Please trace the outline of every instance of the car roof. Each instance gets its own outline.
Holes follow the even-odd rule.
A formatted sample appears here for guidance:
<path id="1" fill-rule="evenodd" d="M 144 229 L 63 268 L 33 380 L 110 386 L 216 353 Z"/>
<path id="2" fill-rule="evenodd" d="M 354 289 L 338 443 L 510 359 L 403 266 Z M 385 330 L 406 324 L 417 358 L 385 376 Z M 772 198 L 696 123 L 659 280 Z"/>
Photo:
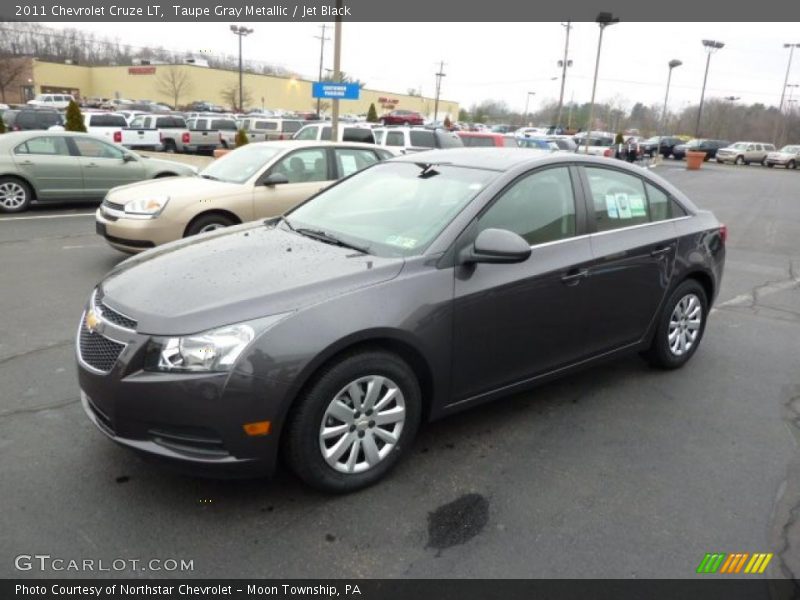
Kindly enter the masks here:
<path id="1" fill-rule="evenodd" d="M 485 148 L 457 148 L 438 150 L 432 150 L 419 153 L 405 155 L 395 158 L 392 162 L 401 162 L 435 164 L 448 164 L 461 167 L 500 171 L 507 171 L 522 165 L 535 166 L 539 164 L 558 164 L 577 163 L 607 166 L 613 166 L 617 168 L 627 169 L 628 165 L 610 161 L 605 157 L 567 153 L 553 153 L 548 151 L 529 148 L 509 148 L 487 147 Z M 641 171 L 640 167 L 632 167 Z"/>
<path id="2" fill-rule="evenodd" d="M 271 147 L 282 149 L 293 149 L 307 147 L 332 146 L 333 147 L 357 147 L 373 149 L 383 148 L 375 144 L 355 142 L 336 142 L 321 140 L 284 140 L 280 141 L 275 141 L 253 142 L 249 143 L 248 146 Z"/>

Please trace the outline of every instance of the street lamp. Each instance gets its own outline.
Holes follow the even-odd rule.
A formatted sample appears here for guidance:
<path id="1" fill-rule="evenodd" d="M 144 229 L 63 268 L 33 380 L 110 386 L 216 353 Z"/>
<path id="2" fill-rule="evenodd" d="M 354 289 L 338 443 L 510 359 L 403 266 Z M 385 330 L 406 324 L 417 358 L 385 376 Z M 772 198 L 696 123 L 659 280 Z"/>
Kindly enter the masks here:
<path id="1" fill-rule="evenodd" d="M 783 109 L 784 99 L 792 62 L 793 54 L 795 48 L 800 48 L 800 43 L 784 43 L 782 47 L 790 49 L 786 73 L 782 90 L 778 113 L 776 118 L 773 137 L 773 141 L 777 144 L 778 130 Z"/>
<path id="2" fill-rule="evenodd" d="M 558 66 L 562 69 L 560 93 L 556 121 L 555 126 L 560 126 L 561 119 L 562 115 L 566 76 L 567 68 L 572 66 L 572 61 L 568 59 L 569 39 L 571 27 L 571 22 L 570 22 L 560 24 L 566 29 L 566 34 L 564 54 L 564 59 L 558 61 Z"/>
<path id="3" fill-rule="evenodd" d="M 666 128 L 666 119 L 668 99 L 670 87 L 672 70 L 682 65 L 682 61 L 675 59 L 669 61 L 668 65 L 669 69 L 664 104 L 662 114 L 661 123 L 662 133 Z M 659 136 L 658 140 L 656 158 L 660 157 L 661 137 L 663 136 Z"/>
<path id="4" fill-rule="evenodd" d="M 702 40 L 702 43 L 706 50 L 707 54 L 707 59 L 702 90 L 695 131 L 695 137 L 700 138 L 700 125 L 704 99 L 704 95 L 707 81 L 707 77 L 709 68 L 711 55 L 718 50 L 724 47 L 724 43 L 719 41 L 711 40 Z"/>
<path id="5" fill-rule="evenodd" d="M 594 75 L 589 118 L 587 129 L 587 135 L 585 147 L 585 153 L 588 153 L 588 143 L 591 136 L 591 132 L 594 114 L 594 105 L 597 79 L 598 77 L 599 65 L 604 29 L 608 26 L 615 24 L 619 22 L 619 18 L 614 18 L 611 12 L 602 12 L 597 15 L 596 21 L 599 27 L 599 35 L 595 69 Z"/>
<path id="6" fill-rule="evenodd" d="M 231 32 L 238 36 L 239 40 L 239 108 L 242 113 L 244 109 L 243 104 L 243 75 L 242 52 L 242 38 L 254 32 L 254 30 L 242 26 L 230 25 Z"/>
<path id="7" fill-rule="evenodd" d="M 528 91 L 526 95 L 525 111 L 524 114 L 525 124 L 528 124 L 528 117 L 529 101 L 531 96 L 535 95 L 536 92 L 532 92 Z"/>

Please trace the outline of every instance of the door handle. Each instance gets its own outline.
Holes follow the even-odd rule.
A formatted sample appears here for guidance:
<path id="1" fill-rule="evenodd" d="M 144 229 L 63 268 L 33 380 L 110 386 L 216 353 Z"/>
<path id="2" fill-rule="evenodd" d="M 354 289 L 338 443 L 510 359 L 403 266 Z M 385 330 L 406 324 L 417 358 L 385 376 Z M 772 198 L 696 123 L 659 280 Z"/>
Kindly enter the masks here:
<path id="1" fill-rule="evenodd" d="M 561 279 L 564 284 L 572 286 L 573 285 L 577 285 L 580 281 L 588 276 L 588 269 L 572 269 L 565 274 Z"/>
<path id="2" fill-rule="evenodd" d="M 650 253 L 651 257 L 656 257 L 667 254 L 671 251 L 671 248 L 667 246 L 668 247 L 664 247 L 653 249 Z"/>
<path id="3" fill-rule="evenodd" d="M 88 167 L 95 167 L 99 166 L 95 163 L 92 162 L 85 165 Z"/>
<path id="4" fill-rule="evenodd" d="M 27 160 L 25 161 L 23 161 L 19 164 L 27 166 L 31 166 L 35 164 L 34 162 Z"/>

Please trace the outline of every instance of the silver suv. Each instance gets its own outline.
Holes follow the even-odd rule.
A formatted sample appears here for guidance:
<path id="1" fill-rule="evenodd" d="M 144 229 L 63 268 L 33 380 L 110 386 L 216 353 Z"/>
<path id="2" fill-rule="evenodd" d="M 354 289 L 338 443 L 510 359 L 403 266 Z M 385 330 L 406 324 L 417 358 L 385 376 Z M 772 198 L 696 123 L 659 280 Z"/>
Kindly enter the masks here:
<path id="1" fill-rule="evenodd" d="M 717 162 L 722 163 L 730 162 L 738 165 L 754 163 L 759 163 L 764 165 L 768 154 L 775 151 L 774 145 L 766 143 L 765 142 L 737 142 L 725 148 L 722 148 L 717 151 L 716 158 Z"/>

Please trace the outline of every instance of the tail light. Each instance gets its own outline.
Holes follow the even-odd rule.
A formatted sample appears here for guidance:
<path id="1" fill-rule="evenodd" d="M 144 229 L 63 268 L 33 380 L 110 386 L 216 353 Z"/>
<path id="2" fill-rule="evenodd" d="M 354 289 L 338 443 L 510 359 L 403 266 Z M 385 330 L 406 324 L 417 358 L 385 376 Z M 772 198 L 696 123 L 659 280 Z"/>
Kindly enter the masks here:
<path id="1" fill-rule="evenodd" d="M 285 139 L 284 135 L 282 132 L 279 136 L 278 140 L 282 141 L 283 140 Z"/>
<path id="2" fill-rule="evenodd" d="M 190 141 L 190 135 L 188 132 L 184 132 L 182 135 L 182 143 L 184 144 L 188 144 Z"/>
<path id="3" fill-rule="evenodd" d="M 719 229 L 720 237 L 723 244 L 727 243 L 728 233 L 728 229 L 726 225 L 722 224 Z"/>
<path id="4" fill-rule="evenodd" d="M 611 148 L 609 148 L 605 150 L 603 154 L 604 157 L 611 157 L 613 154 L 613 152 Z"/>
<path id="5" fill-rule="evenodd" d="M 164 137 L 163 132 L 159 131 L 159 139 L 162 144 L 164 140 Z"/>
<path id="6" fill-rule="evenodd" d="M 115 131 L 113 135 L 113 141 L 116 143 L 121 143 L 122 141 L 122 132 L 120 131 Z"/>

